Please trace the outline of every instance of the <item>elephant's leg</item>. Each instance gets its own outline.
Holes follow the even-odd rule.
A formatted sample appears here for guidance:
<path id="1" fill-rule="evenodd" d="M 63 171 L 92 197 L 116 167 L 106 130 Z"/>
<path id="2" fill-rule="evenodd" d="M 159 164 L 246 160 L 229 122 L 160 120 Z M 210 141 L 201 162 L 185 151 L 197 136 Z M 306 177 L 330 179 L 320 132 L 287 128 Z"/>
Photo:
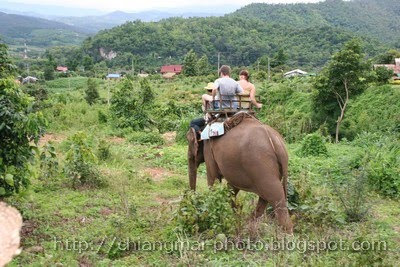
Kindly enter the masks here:
<path id="1" fill-rule="evenodd" d="M 277 218 L 279 225 L 281 225 L 287 233 L 292 234 L 293 232 L 293 225 L 290 218 L 288 210 L 286 204 L 282 205 L 278 203 L 278 204 L 274 206 L 275 217 Z"/>
<path id="2" fill-rule="evenodd" d="M 260 197 L 259 198 L 256 209 L 254 212 L 253 216 L 254 218 L 258 218 L 262 216 L 264 213 L 266 207 L 268 203 L 267 201 Z"/>
<path id="3" fill-rule="evenodd" d="M 275 217 L 277 220 L 279 225 L 288 233 L 292 233 L 293 227 L 288 211 L 286 203 L 286 196 L 282 185 L 278 175 L 273 175 L 272 171 L 258 186 L 258 188 L 263 189 L 259 191 L 259 197 L 266 201 L 259 201 L 260 208 L 265 209 L 267 202 L 271 205 L 274 211 Z"/>
<path id="4" fill-rule="evenodd" d="M 231 199 L 231 204 L 232 208 L 236 210 L 237 208 L 236 199 L 237 201 L 237 194 L 239 193 L 240 189 L 237 188 L 229 184 L 229 185 L 233 192 L 234 198 Z"/>
<path id="5" fill-rule="evenodd" d="M 211 155 L 212 155 L 211 149 L 209 145 L 208 145 L 204 147 L 204 150 L 205 160 L 207 175 L 207 183 L 209 187 L 213 186 L 216 180 L 218 179 L 220 180 L 222 176 L 221 175 L 217 164 L 214 159 Z"/>

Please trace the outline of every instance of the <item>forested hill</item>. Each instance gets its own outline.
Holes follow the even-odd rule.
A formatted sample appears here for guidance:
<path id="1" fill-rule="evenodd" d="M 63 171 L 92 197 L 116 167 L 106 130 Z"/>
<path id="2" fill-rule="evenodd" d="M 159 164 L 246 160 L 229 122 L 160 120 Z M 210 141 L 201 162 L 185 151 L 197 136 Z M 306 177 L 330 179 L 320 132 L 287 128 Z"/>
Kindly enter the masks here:
<path id="1" fill-rule="evenodd" d="M 62 23 L 34 17 L 4 13 L 0 11 L 0 36 L 9 44 L 22 44 L 27 43 L 28 45 L 45 46 L 55 45 L 78 44 L 82 42 L 87 36 L 81 29 Z"/>
<path id="2" fill-rule="evenodd" d="M 239 66 L 252 64 L 265 55 L 273 56 L 282 47 L 288 56 L 288 63 L 292 66 L 313 67 L 323 65 L 336 50 L 345 42 L 354 37 L 359 37 L 365 41 L 366 51 L 370 57 L 389 47 L 394 47 L 400 31 L 399 23 L 398 0 L 372 0 L 348 2 L 335 0 L 314 4 L 288 4 L 284 5 L 252 4 L 224 17 L 212 18 L 195 18 L 187 19 L 171 18 L 155 23 L 131 22 L 115 28 L 101 32 L 97 35 L 87 40 L 84 45 L 84 50 L 92 56 L 97 62 L 104 59 L 99 53 L 101 47 L 106 51 L 112 51 L 117 53 L 117 57 L 108 62 L 108 66 L 124 66 L 134 57 L 136 61 L 145 66 L 159 66 L 165 63 L 180 63 L 184 55 L 192 48 L 199 55 L 207 55 L 212 63 L 216 63 L 217 52 L 222 52 L 222 62 Z"/>
<path id="3" fill-rule="evenodd" d="M 351 1 L 331 0 L 327 1 L 315 4 L 280 4 L 276 5 L 260 4 L 252 4 L 240 9 L 231 15 L 235 16 L 254 17 L 259 18 L 268 23 L 275 23 L 281 25 L 295 25 L 301 28 L 326 25 L 327 26 L 340 27 L 347 30 L 363 34 L 390 42 L 400 42 L 400 1 L 396 0 L 355 0 Z"/>

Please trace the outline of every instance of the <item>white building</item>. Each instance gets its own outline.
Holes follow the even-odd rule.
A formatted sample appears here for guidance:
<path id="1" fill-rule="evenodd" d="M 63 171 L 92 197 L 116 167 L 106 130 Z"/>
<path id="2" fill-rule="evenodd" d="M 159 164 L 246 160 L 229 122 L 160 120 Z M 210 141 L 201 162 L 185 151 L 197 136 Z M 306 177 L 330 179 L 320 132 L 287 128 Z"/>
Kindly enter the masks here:
<path id="1" fill-rule="evenodd" d="M 295 70 L 290 71 L 284 74 L 284 77 L 287 78 L 300 76 L 304 76 L 308 74 L 308 73 L 299 69 L 295 69 Z"/>

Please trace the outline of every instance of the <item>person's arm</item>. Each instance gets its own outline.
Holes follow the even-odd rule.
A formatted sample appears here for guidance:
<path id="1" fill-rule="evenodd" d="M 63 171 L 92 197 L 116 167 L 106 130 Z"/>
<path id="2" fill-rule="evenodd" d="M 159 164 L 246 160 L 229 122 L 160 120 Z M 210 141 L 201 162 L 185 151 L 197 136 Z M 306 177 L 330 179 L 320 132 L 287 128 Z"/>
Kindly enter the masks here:
<path id="1" fill-rule="evenodd" d="M 216 94 L 217 96 L 217 91 L 219 87 L 219 83 L 217 79 L 214 83 L 214 87 L 212 91 L 212 98 L 213 102 L 215 99 Z"/>
<path id="2" fill-rule="evenodd" d="M 252 85 L 250 93 L 250 99 L 253 105 L 254 105 L 258 108 L 261 108 L 262 106 L 262 104 L 261 103 L 257 103 L 255 96 L 256 96 L 256 90 L 254 85 Z"/>
<path id="3" fill-rule="evenodd" d="M 242 94 L 244 91 L 242 87 L 238 81 L 237 84 L 237 85 L 235 89 L 235 93 L 238 94 Z"/>

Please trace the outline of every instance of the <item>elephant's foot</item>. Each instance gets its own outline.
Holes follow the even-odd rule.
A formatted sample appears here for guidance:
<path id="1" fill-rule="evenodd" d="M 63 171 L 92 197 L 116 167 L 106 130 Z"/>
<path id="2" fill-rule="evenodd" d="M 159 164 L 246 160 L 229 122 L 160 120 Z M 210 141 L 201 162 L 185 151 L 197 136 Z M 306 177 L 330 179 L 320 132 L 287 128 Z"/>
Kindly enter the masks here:
<path id="1" fill-rule="evenodd" d="M 287 234 L 293 234 L 293 225 L 290 218 L 289 213 L 286 207 L 279 207 L 275 209 L 275 216 L 277 219 L 279 224 Z"/>

